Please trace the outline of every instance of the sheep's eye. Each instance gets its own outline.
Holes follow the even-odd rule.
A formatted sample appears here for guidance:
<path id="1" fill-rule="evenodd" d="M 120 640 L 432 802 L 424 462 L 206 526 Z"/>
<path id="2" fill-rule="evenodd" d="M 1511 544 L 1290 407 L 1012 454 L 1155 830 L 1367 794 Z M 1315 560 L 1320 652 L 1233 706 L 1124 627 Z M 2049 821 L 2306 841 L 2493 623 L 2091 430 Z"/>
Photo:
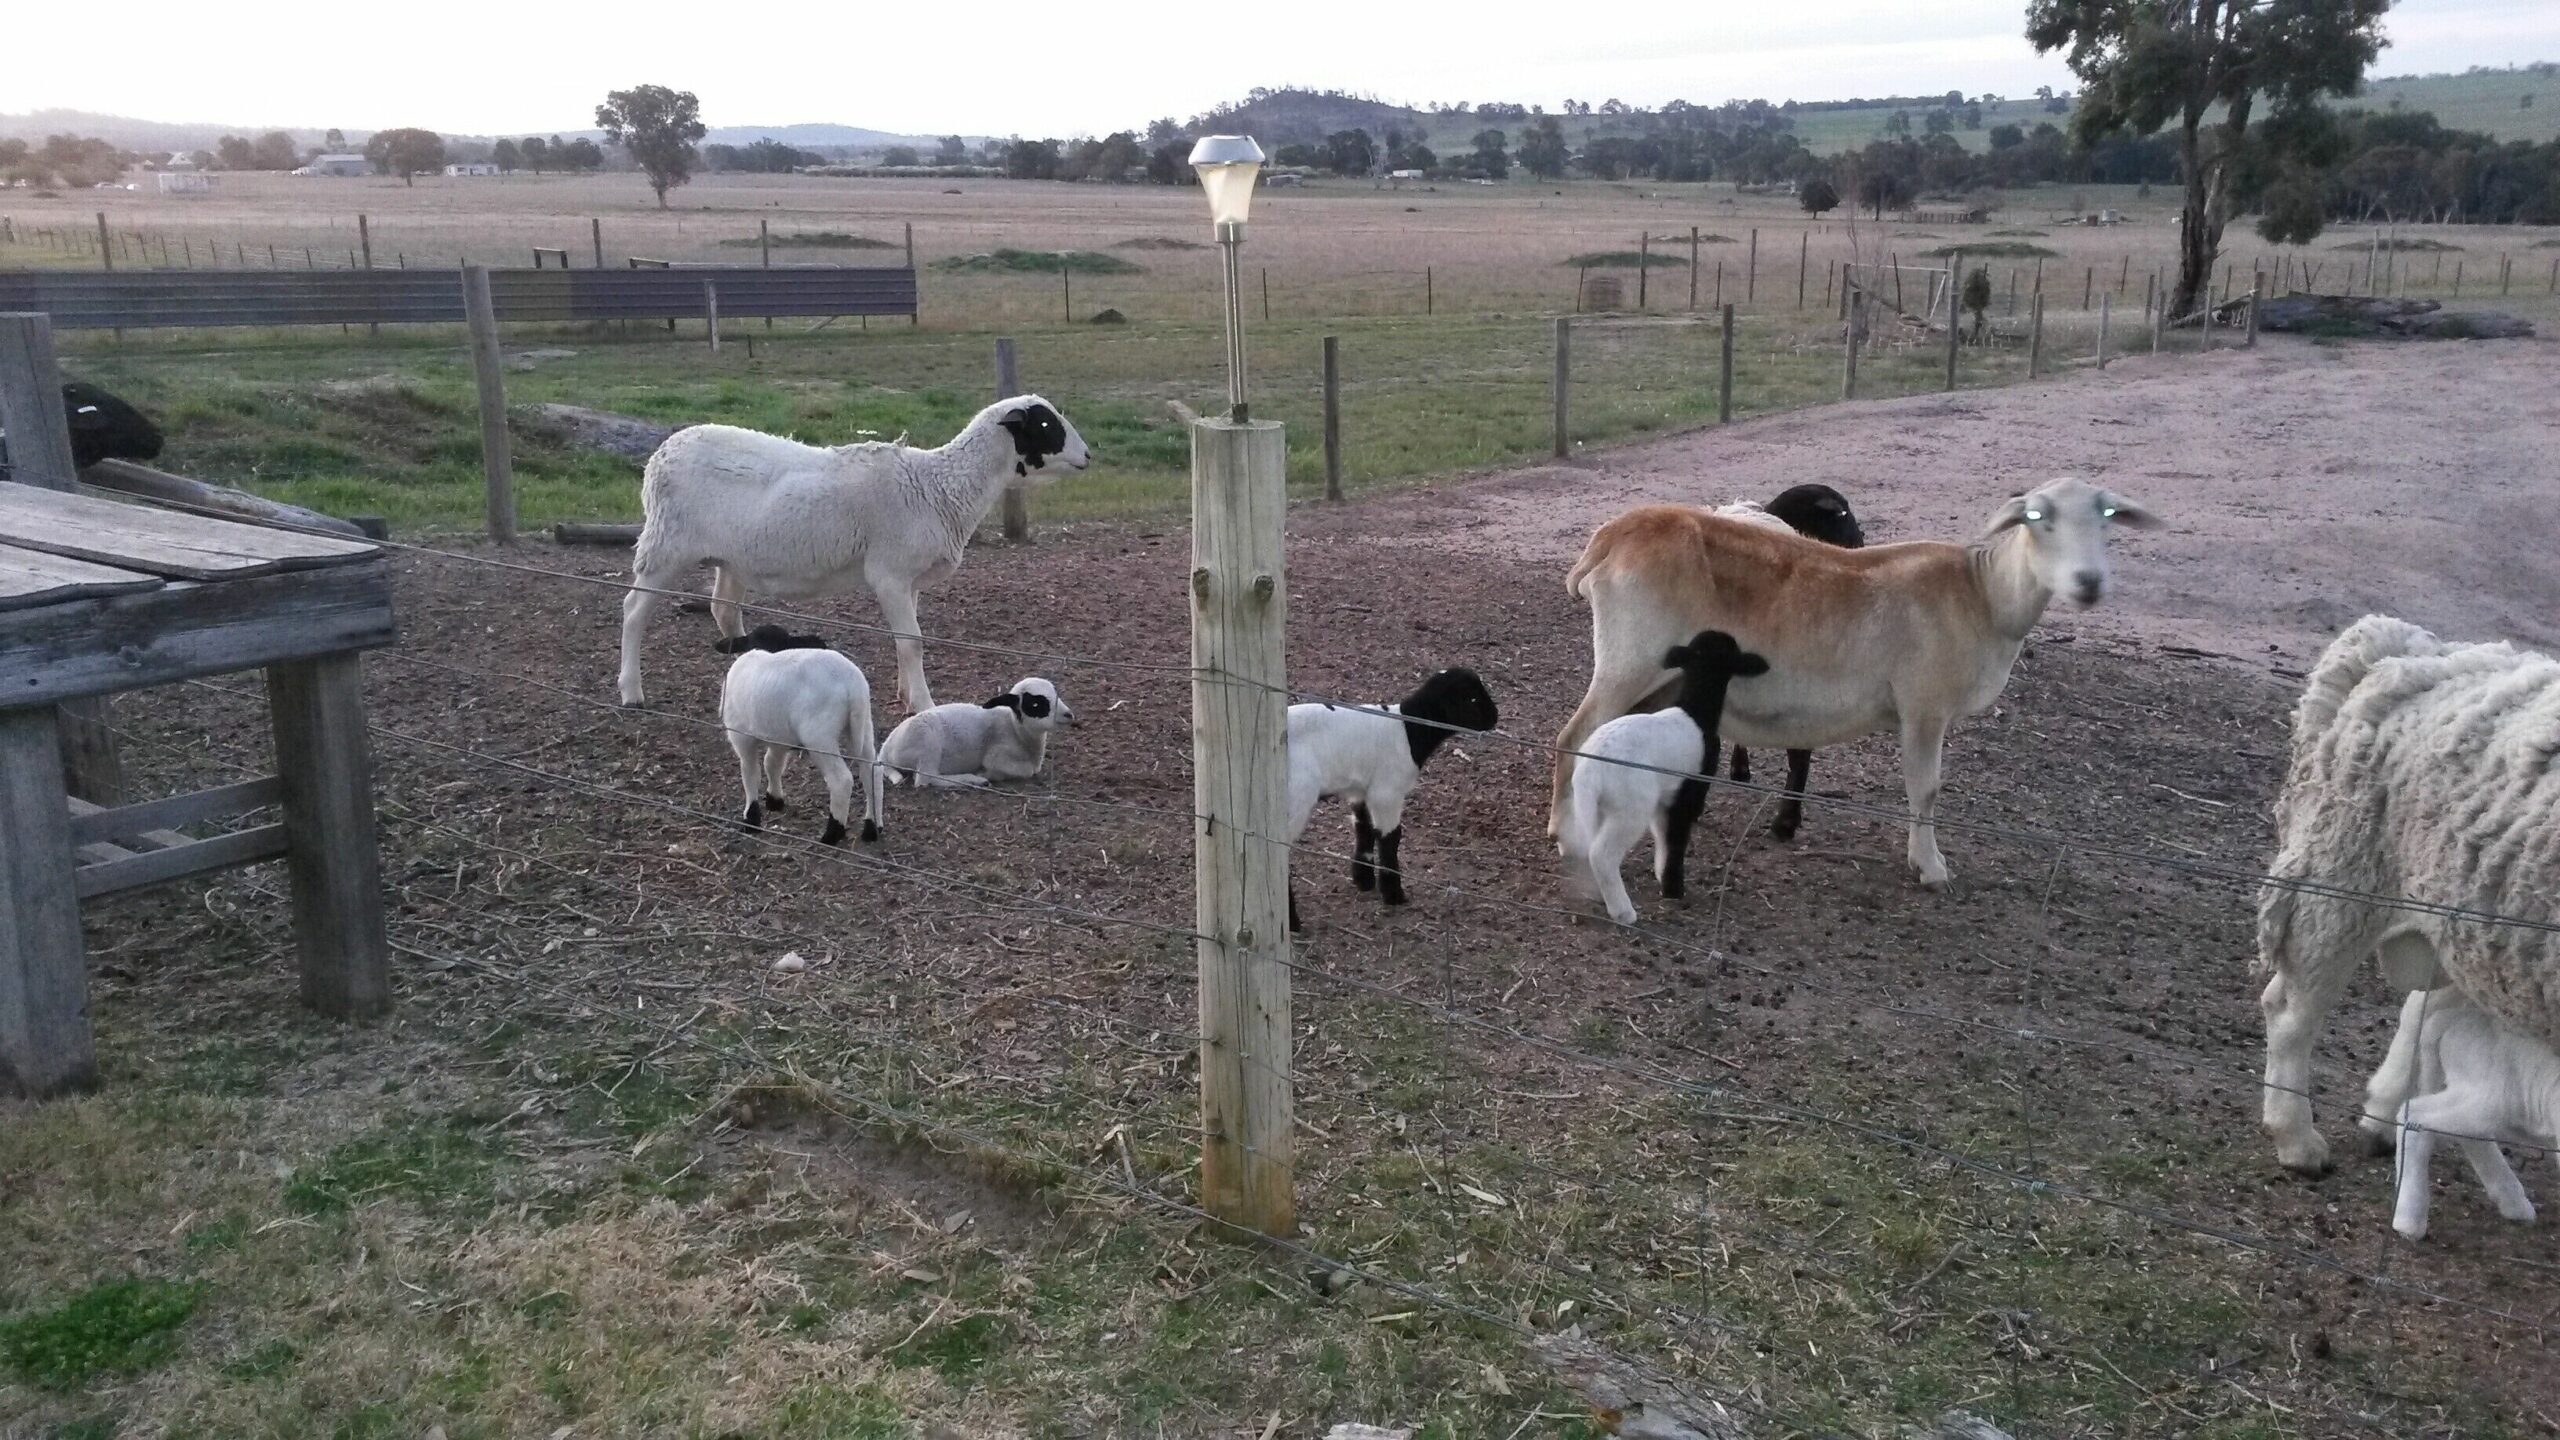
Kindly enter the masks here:
<path id="1" fill-rule="evenodd" d="M 2101 507 L 2102 516 L 2108 518 L 2113 518 L 2118 512 L 2115 506 L 2110 505 Z"/>
<path id="2" fill-rule="evenodd" d="M 2041 509 L 2029 508 L 2024 513 L 2024 518 L 2029 521 L 2041 521 L 2044 517 L 2044 513 Z"/>

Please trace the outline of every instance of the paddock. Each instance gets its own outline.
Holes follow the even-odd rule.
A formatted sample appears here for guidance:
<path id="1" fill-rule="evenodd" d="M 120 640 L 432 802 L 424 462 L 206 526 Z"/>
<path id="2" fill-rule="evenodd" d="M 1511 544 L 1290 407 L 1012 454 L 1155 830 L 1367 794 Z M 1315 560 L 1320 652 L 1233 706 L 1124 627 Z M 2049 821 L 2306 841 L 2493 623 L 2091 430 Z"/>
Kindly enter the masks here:
<path id="1" fill-rule="evenodd" d="M 2317 1182 L 2279 1177 L 2257 1124 L 2254 902 L 2298 669 L 2345 620 L 2387 609 L 2448 635 L 2560 645 L 2560 580 L 2545 540 L 2560 504 L 2552 343 L 2326 347 L 2274 343 L 2040 384 L 1822 408 L 1290 514 L 1291 687 L 1309 697 L 1387 700 L 1432 669 L 1466 664 L 1486 678 L 1502 734 L 1458 738 L 1433 763 L 1408 809 L 1411 907 L 1353 894 L 1347 821 L 1323 810 L 1294 866 L 1308 929 L 1297 943 L 1300 1256 L 1209 1245 L 1183 1209 L 1191 1184 L 1193 1027 L 1186 532 L 1177 524 L 1090 524 L 984 547 L 926 601 L 927 666 L 946 699 L 1056 680 L 1079 718 L 1037 784 L 978 795 L 891 791 L 886 840 L 836 853 L 808 845 L 821 805 L 797 775 L 791 809 L 760 839 L 727 825 L 735 798 L 707 616 L 664 622 L 651 637 L 652 706 L 612 705 L 618 589 L 627 556 L 442 540 L 394 559 L 399 647 L 367 659 L 398 1009 L 379 1030 L 282 1018 L 291 920 L 264 871 L 102 907 L 90 920 L 105 1096 L 51 1114 L 0 1105 L 0 1171 L 87 1195 L 146 1163 L 162 1119 L 67 1148 L 64 1140 L 161 1096 L 238 1161 L 88 1204 L 26 1206 L 14 1284 L 40 1290 L 127 1246 L 149 1268 L 193 1252 L 199 1217 L 299 1216 L 280 1236 L 216 1253 L 212 1298 L 283 1281 L 220 1276 L 223 1253 L 302 1275 L 359 1247 L 387 1278 L 346 1280 L 342 1339 L 313 1326 L 317 1304 L 225 1307 L 148 1404 L 219 1431 L 277 1384 L 223 1379 L 271 1330 L 299 1345 L 300 1365 L 350 1393 L 432 1395 L 471 1342 L 598 1357 L 603 1334 L 726 1307 L 760 1318 L 713 1364 L 743 1376 L 728 1396 L 588 1380 L 581 1400 L 527 1392 L 506 1423 L 677 1414 L 706 1424 L 774 1412 L 811 1382 L 796 1366 L 990 1432 L 1413 1421 L 1360 1409 L 1399 1363 L 1468 1434 L 1579 1399 L 1525 1359 L 1508 1327 L 1574 1326 L 1711 1395 L 1750 1425 L 1876 1432 L 1955 1406 L 2033 1434 L 2471 1430 L 2560 1406 L 2540 1318 L 2552 1307 L 2539 1231 L 2510 1226 L 2449 1166 L 2433 1238 L 2409 1248 L 2389 1233 L 2392 1170 L 2349 1140 L 2357 1090 L 2396 1010 L 2373 982 L 2353 1002 L 2319 1073 L 2318 1117 L 2343 1161 Z M 1636 933 L 1569 915 L 1559 864 L 1542 839 L 1547 741 L 1590 673 L 1587 617 L 1561 576 L 1590 527 L 1631 503 L 1765 497 L 1814 479 L 1856 505 L 1871 542 L 1967 536 L 2012 491 L 2059 473 L 2084 474 L 2150 506 L 2169 528 L 2119 541 L 2104 609 L 2048 613 L 1999 706 L 1949 741 L 1942 842 L 1956 886 L 1943 896 L 1904 878 L 1893 746 L 1886 739 L 1825 751 L 1801 835 L 1763 835 L 1770 801 L 1721 785 L 1690 855 L 1690 900 L 1649 895 Z M 218 784 L 263 741 L 264 706 L 243 684 L 162 691 L 120 709 L 128 767 L 148 785 Z M 696 1257 L 709 1296 L 616 1292 L 581 1268 L 615 1255 Z M 867 598 L 799 607 L 856 657 L 876 688 L 894 671 Z M 474 1158 L 364 1171 L 347 1156 L 424 1123 Z M 977 1316 L 976 1369 L 905 1365 L 893 1343 Z M 1159 1347 L 1184 1306 L 1235 1355 L 1169 1363 Z M 1051 1414 L 1027 1377 L 1079 1368 L 1090 1396 Z M 1128 1297 L 1069 1307 L 1042 1288 L 1063 1276 Z M 0 1422 L 55 1405 L 0 1392 Z M 448 1254 L 456 1206 L 483 1228 Z M 542 1306 L 576 1317 L 556 1329 L 521 1319 Z"/>

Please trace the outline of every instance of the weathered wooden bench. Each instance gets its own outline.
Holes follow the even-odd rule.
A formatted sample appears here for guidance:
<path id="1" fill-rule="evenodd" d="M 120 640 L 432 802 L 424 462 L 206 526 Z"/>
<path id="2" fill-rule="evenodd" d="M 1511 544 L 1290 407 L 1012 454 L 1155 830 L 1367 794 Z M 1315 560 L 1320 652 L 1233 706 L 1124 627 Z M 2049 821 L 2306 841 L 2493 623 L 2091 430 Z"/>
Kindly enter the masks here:
<path id="1" fill-rule="evenodd" d="M 83 901 L 275 858 L 288 865 L 304 1004 L 350 1020 L 381 1015 L 391 1002 L 359 653 L 396 638 L 388 574 L 378 546 L 118 503 L 31 484 L 0 484 L 0 1086 L 42 1097 L 97 1084 L 80 915 Z M 265 670 L 277 774 L 139 804 L 104 805 L 72 798 L 64 753 L 84 724 L 77 710 L 105 695 L 255 669 Z M 279 821 L 187 834 L 270 808 Z"/>

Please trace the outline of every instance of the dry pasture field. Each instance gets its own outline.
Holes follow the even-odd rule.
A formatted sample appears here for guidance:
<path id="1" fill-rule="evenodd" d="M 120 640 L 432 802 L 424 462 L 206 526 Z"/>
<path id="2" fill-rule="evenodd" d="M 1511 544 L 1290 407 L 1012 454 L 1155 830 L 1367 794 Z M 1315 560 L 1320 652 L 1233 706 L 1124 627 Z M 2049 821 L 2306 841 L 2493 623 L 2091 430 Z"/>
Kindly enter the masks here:
<path id="1" fill-rule="evenodd" d="M 1049 672 L 1081 715 L 1042 782 L 1006 794 L 892 794 L 881 847 L 817 852 L 812 781 L 765 839 L 737 836 L 706 619 L 680 616 L 652 635 L 650 711 L 611 708 L 615 556 L 527 547 L 516 558 L 607 584 L 420 555 L 400 562 L 404 644 L 369 661 L 401 1007 L 382 1028 L 344 1032 L 293 1013 L 281 909 L 262 875 L 98 908 L 91 921 L 107 1089 L 92 1100 L 0 1109 L 0 1339 L 43 1343 L 64 1299 L 125 1276 L 180 1316 L 56 1385 L 0 1388 L 0 1432 L 61 1433 L 893 1435 L 1321 1435 L 1338 1420 L 1420 1425 L 1435 1436 L 1598 1433 L 1584 1398 L 1546 1376 L 1513 1332 L 1581 1332 L 1724 1401 L 1741 1434 L 1885 1433 L 1955 1406 L 2031 1435 L 2528 1434 L 2560 1408 L 2541 1323 L 2556 1297 L 2539 1231 L 2501 1223 L 2449 1162 L 2432 1239 L 2410 1247 L 2388 1232 L 2389 1163 L 2360 1159 L 2344 1128 L 2390 1015 L 2372 986 L 2340 1018 L 2320 1072 L 2322 1124 L 2347 1159 L 2321 1182 L 2281 1176 L 2257 1127 L 2251 894 L 2190 866 L 2259 867 L 2298 666 L 2346 619 L 2381 608 L 2460 634 L 2555 644 L 2560 584 L 2535 551 L 2560 492 L 2550 342 L 2386 347 L 2267 346 L 1999 390 L 1813 410 L 1291 515 L 1292 682 L 1313 694 L 1387 700 L 1440 664 L 1482 669 L 1514 738 L 1461 742 L 1433 764 L 1407 822 L 1414 905 L 1391 913 L 1343 883 L 1338 813 L 1308 836 L 1294 1065 L 1304 1246 L 1347 1266 L 1233 1248 L 1186 1214 L 1193 1148 L 1187 728 L 1183 528 L 1110 522 L 976 554 L 924 607 L 927 632 L 1099 664 L 927 647 L 946 699 Z M 1684 906 L 1637 886 L 1639 933 L 1571 918 L 1545 845 L 1541 753 L 1588 677 L 1587 620 L 1560 578 L 1590 525 L 1637 499 L 1725 500 L 1821 479 L 1849 493 L 1875 540 L 1964 534 L 2021 482 L 2086 473 L 2156 506 L 2170 528 L 2124 539 L 2108 606 L 2040 628 L 2001 705 L 1950 743 L 1947 813 L 2005 833 L 1946 835 L 1958 886 L 1931 897 L 1902 878 L 1898 824 L 1816 803 L 1795 845 L 1765 839 L 1759 798 L 1726 788 L 1709 801 Z M 191 687 L 123 707 L 137 768 L 172 789 L 263 761 L 255 697 Z M 1822 753 L 1817 793 L 1891 808 L 1901 793 L 1888 742 Z M 815 606 L 875 678 L 891 671 L 867 601 Z"/>

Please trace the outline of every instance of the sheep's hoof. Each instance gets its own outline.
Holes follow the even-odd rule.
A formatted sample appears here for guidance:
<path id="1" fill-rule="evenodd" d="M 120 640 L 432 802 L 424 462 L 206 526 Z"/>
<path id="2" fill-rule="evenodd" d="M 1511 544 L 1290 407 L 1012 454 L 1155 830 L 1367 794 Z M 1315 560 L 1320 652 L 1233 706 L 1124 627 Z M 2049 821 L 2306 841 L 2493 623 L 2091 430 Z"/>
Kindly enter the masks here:
<path id="1" fill-rule="evenodd" d="M 2315 1179 L 2331 1174 L 2332 1166 L 2326 1142 L 2315 1131 L 2297 1143 L 2278 1139 L 2278 1158 L 2283 1167 L 2304 1178 Z"/>
<path id="2" fill-rule="evenodd" d="M 2383 1158 L 2391 1156 L 2396 1150 L 2396 1127 L 2365 1117 L 2358 1122 L 2363 1133 L 2365 1150 L 2368 1157 Z"/>
<path id="3" fill-rule="evenodd" d="M 866 818 L 860 833 L 860 840 L 865 843 L 875 843 L 880 839 L 881 831 L 876 821 Z"/>
<path id="4" fill-rule="evenodd" d="M 762 806 L 758 804 L 750 804 L 736 823 L 739 829 L 743 832 L 751 834 L 760 832 L 762 825 Z"/>
<path id="5" fill-rule="evenodd" d="M 1769 833 L 1775 839 L 1781 842 L 1791 842 L 1799 830 L 1799 821 L 1782 817 L 1772 822 Z"/>
<path id="6" fill-rule="evenodd" d="M 847 828 L 841 820 L 831 817 L 820 839 L 822 845 L 833 847 L 841 847 L 845 842 L 848 833 Z"/>
<path id="7" fill-rule="evenodd" d="M 1351 880 L 1356 889 L 1363 892 L 1375 890 L 1377 882 L 1374 870 L 1366 866 L 1355 864 L 1351 873 Z"/>
<path id="8" fill-rule="evenodd" d="M 1389 889 L 1382 894 L 1381 898 L 1384 905 L 1401 907 L 1409 903 L 1406 894 L 1400 889 Z"/>
<path id="9" fill-rule="evenodd" d="M 769 813 L 782 813 L 789 808 L 783 796 L 767 794 L 763 801 L 764 809 Z"/>

